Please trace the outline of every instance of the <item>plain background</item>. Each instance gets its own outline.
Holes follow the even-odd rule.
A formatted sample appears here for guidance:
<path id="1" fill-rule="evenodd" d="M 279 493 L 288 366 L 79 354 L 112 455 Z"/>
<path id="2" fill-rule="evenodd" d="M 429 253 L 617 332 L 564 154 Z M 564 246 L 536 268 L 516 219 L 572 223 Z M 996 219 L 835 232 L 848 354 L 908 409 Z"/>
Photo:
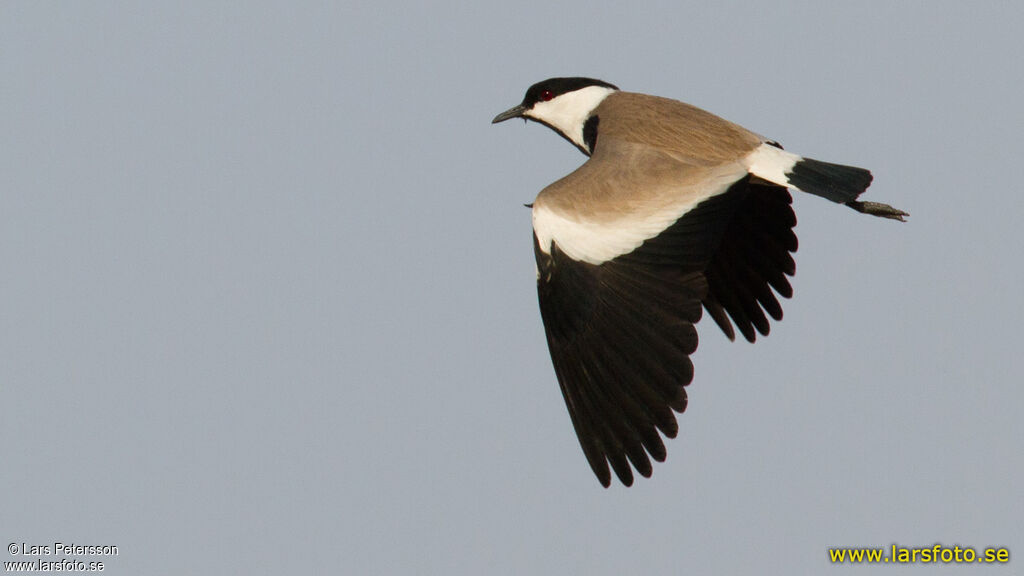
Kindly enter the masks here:
<path id="1" fill-rule="evenodd" d="M 828 547 L 951 546 L 1010 547 L 1011 564 L 997 567 L 927 566 L 927 574 L 1011 574 L 1024 555 L 1022 285 L 1024 10 L 1019 2 L 762 2 L 515 2 L 499 3 L 217 3 L 5 2 L 0 9 L 0 482 L 2 543 L 118 545 L 106 571 L 117 574 L 338 573 L 352 574 L 821 574 L 829 572 Z M 580 452 L 550 365 L 536 302 L 529 212 L 521 205 L 585 158 L 540 124 L 489 124 L 534 82 L 559 75 L 593 75 L 628 89 L 678 98 L 713 111 L 811 157 L 872 168 L 876 181 L 864 198 L 891 203 L 912 213 L 906 225 L 870 218 L 812 196 L 797 196 L 798 270 L 785 319 L 755 345 L 728 342 L 710 321 L 703 322 L 690 403 L 666 462 L 632 488 L 601 489 Z M 894 573 L 894 566 L 859 566 L 855 573 Z"/>

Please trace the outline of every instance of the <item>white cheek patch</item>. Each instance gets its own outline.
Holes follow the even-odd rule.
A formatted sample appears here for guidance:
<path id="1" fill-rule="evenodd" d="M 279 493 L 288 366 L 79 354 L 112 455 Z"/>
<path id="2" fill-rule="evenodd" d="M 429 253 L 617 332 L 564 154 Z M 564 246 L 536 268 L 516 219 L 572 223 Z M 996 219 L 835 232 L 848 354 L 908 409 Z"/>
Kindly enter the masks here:
<path id="1" fill-rule="evenodd" d="M 803 160 L 801 156 L 788 152 L 770 144 L 764 143 L 743 158 L 742 162 L 750 173 L 763 179 L 781 186 L 789 187 L 788 176 L 797 162 Z"/>
<path id="2" fill-rule="evenodd" d="M 602 86 L 589 86 L 581 89 L 563 94 L 547 102 L 538 102 L 528 111 L 524 115 L 546 123 L 564 134 L 578 146 L 584 149 L 583 127 L 591 112 L 609 95 L 616 90 Z"/>

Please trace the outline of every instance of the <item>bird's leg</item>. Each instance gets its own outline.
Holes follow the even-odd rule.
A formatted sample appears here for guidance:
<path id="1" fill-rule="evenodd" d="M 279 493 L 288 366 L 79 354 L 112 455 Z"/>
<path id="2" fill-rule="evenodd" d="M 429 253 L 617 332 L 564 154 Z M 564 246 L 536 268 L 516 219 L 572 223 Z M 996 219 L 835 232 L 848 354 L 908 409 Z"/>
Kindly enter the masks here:
<path id="1" fill-rule="evenodd" d="M 906 222 L 905 218 L 910 214 L 886 204 L 874 202 L 870 202 L 848 201 L 846 205 L 859 212 L 876 216 Z"/>

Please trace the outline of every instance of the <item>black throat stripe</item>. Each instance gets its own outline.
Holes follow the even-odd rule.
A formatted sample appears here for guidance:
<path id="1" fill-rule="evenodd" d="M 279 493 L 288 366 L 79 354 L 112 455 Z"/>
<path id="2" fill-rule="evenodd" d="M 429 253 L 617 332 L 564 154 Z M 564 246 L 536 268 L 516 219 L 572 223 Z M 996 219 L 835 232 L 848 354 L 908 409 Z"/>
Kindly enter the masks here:
<path id="1" fill-rule="evenodd" d="M 592 154 L 595 149 L 598 133 L 599 116 L 594 115 L 589 117 L 586 121 L 583 127 L 582 134 L 584 143 L 589 152 Z"/>

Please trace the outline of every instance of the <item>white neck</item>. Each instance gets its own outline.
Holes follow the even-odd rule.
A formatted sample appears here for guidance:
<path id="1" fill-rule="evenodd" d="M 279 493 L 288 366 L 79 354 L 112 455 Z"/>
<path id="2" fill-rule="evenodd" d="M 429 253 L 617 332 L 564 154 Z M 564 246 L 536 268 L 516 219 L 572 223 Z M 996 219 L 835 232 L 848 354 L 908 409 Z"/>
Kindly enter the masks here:
<path id="1" fill-rule="evenodd" d="M 583 130 L 584 124 L 595 108 L 609 95 L 616 90 L 603 86 L 587 86 L 587 87 L 563 94 L 547 102 L 537 102 L 531 109 L 524 113 L 525 116 L 544 122 L 562 133 L 580 148 L 588 150 L 584 141 Z"/>

